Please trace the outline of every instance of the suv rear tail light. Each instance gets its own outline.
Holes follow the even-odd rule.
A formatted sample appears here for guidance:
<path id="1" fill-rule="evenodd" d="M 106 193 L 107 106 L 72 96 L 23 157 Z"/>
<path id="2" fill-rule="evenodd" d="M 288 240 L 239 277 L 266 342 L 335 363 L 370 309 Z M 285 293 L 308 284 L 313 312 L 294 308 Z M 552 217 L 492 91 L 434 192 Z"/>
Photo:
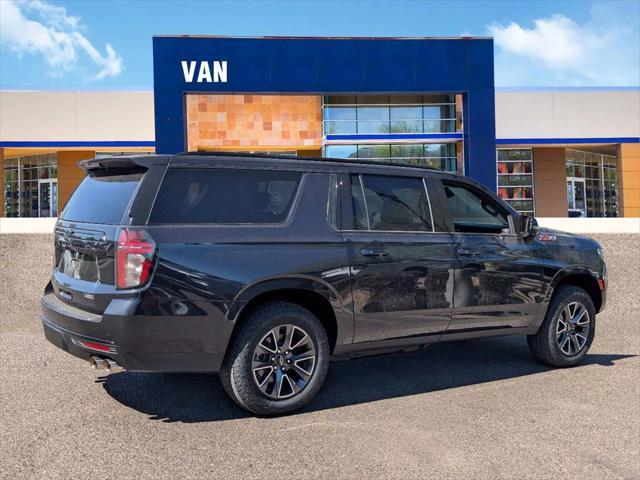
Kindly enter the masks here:
<path id="1" fill-rule="evenodd" d="M 117 288 L 123 289 L 128 288 L 134 288 L 142 286 L 148 281 L 152 270 L 156 246 L 154 241 L 146 231 L 141 229 L 123 228 L 119 232 L 116 250 L 116 282 Z"/>

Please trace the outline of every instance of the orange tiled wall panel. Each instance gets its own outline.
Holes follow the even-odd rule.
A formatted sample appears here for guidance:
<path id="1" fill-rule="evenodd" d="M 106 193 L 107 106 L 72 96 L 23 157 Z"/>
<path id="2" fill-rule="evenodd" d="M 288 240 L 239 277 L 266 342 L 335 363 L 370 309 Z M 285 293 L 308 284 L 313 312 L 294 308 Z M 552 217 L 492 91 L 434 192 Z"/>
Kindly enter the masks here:
<path id="1" fill-rule="evenodd" d="M 618 154 L 618 180 L 621 204 L 620 216 L 627 217 L 640 217 L 640 144 L 620 144 Z"/>
<path id="2" fill-rule="evenodd" d="M 218 147 L 245 149 L 249 147 L 295 147 L 320 148 L 322 135 L 321 96 L 287 95 L 241 95 L 219 94 L 191 94 L 186 97 L 188 151 L 194 151 L 199 148 Z"/>

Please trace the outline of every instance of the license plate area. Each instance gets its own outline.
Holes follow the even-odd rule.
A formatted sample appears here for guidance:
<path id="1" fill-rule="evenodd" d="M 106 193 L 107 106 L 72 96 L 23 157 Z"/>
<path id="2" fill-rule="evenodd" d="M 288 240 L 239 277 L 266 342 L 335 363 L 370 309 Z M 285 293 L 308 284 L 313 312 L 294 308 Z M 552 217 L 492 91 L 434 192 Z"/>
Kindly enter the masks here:
<path id="1" fill-rule="evenodd" d="M 92 282 L 100 282 L 100 271 L 96 255 L 89 253 L 79 252 L 65 249 L 62 255 L 59 267 L 60 272 L 72 278 Z"/>

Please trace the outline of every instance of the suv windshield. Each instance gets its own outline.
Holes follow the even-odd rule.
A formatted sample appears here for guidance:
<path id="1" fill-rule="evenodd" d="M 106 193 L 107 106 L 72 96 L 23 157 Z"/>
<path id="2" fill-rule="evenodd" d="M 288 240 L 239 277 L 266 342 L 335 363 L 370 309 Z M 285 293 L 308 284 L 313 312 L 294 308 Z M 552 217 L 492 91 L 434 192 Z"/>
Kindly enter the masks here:
<path id="1" fill-rule="evenodd" d="M 62 214 L 63 220 L 103 224 L 120 224 L 127 208 L 144 173 L 132 173 L 118 174 L 102 172 L 90 172 L 83 180 L 74 192 Z"/>

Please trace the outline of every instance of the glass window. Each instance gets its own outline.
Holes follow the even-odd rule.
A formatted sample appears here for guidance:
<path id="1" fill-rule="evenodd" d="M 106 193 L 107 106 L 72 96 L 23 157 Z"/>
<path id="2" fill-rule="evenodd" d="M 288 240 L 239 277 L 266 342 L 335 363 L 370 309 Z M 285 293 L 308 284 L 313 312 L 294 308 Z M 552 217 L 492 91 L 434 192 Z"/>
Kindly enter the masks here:
<path id="1" fill-rule="evenodd" d="M 324 123 L 325 135 L 332 134 L 357 134 L 357 121 L 325 121 Z"/>
<path id="2" fill-rule="evenodd" d="M 498 176 L 498 195 L 515 209 L 521 213 L 534 216 L 533 200 L 534 196 L 533 158 L 531 149 L 499 149 L 497 155 L 498 160 L 497 164 Z"/>
<path id="3" fill-rule="evenodd" d="M 507 217 L 505 213 L 493 202 L 480 193 L 473 190 L 469 187 L 464 185 L 446 182 L 444 186 L 447 210 L 456 232 L 467 233 L 501 233 L 509 228 Z"/>
<path id="4" fill-rule="evenodd" d="M 56 154 L 39 154 L 5 159 L 3 172 L 4 180 L 3 203 L 6 217 L 36 217 L 40 215 L 55 215 L 56 203 L 49 209 L 42 208 L 46 203 L 48 189 L 55 188 L 57 172 L 56 164 L 57 160 Z M 39 205 L 39 194 L 41 198 L 41 205 Z M 52 197 L 52 201 L 58 200 Z"/>
<path id="5" fill-rule="evenodd" d="M 420 158 L 425 156 L 424 148 L 422 144 L 399 144 L 397 145 L 391 145 L 391 157 L 400 159 L 407 158 Z"/>
<path id="6" fill-rule="evenodd" d="M 390 129 L 391 127 L 389 121 L 358 121 L 357 126 L 357 134 L 381 134 L 390 133 Z"/>
<path id="7" fill-rule="evenodd" d="M 324 134 L 362 134 L 415 133 L 431 132 L 438 133 L 455 132 L 457 128 L 456 121 L 456 104 L 454 95 L 417 95 L 363 95 L 357 96 L 341 95 L 325 97 L 323 106 Z"/>
<path id="8" fill-rule="evenodd" d="M 450 157 L 455 158 L 455 144 L 452 143 L 448 144 L 424 144 L 425 156 L 433 158 L 441 158 Z"/>
<path id="9" fill-rule="evenodd" d="M 381 107 L 377 106 L 375 107 L 358 107 L 357 112 L 357 117 L 359 121 L 378 120 L 389 120 L 389 107 Z"/>
<path id="10" fill-rule="evenodd" d="M 401 107 L 395 106 L 390 107 L 390 120 L 418 120 L 422 119 L 422 110 L 420 106 L 405 106 Z"/>
<path id="11" fill-rule="evenodd" d="M 325 157 L 336 158 L 358 158 L 421 166 L 448 171 L 456 171 L 457 164 L 456 147 L 455 143 L 439 144 L 391 144 L 325 145 Z"/>
<path id="12" fill-rule="evenodd" d="M 423 114 L 425 119 L 438 119 L 442 118 L 442 110 L 441 106 L 437 105 L 425 105 L 423 108 Z M 445 116 L 444 118 L 449 118 Z"/>
<path id="13" fill-rule="evenodd" d="M 388 127 L 388 133 L 423 133 L 423 122 L 419 120 L 415 121 L 407 120 L 399 120 L 397 121 L 391 121 Z"/>
<path id="14" fill-rule="evenodd" d="M 357 158 L 357 145 L 327 145 L 325 148 L 325 156 L 332 158 L 345 158 L 343 159 L 352 158 Z"/>
<path id="15" fill-rule="evenodd" d="M 390 156 L 390 145 L 358 145 L 358 157 L 366 159 L 388 159 Z"/>
<path id="16" fill-rule="evenodd" d="M 575 181 L 580 185 L 584 185 L 586 204 L 581 208 L 587 217 L 614 217 L 618 215 L 617 191 L 617 179 L 616 168 L 617 158 L 614 156 L 576 150 L 568 149 L 565 152 L 568 182 L 567 180 L 567 192 L 569 205 L 575 205 L 577 200 L 576 188 L 572 185 Z"/>
<path id="17" fill-rule="evenodd" d="M 369 230 L 368 218 L 366 212 L 366 208 L 363 193 L 362 185 L 360 181 L 360 177 L 357 175 L 351 175 L 351 185 L 353 216 L 354 224 L 349 226 L 344 226 L 348 229 L 363 230 Z"/>
<path id="18" fill-rule="evenodd" d="M 356 228 L 381 231 L 433 231 L 429 202 L 423 180 L 419 178 L 386 176 L 382 175 L 352 175 L 352 187 L 360 186 L 361 193 L 357 193 L 357 188 L 352 188 Z"/>
<path id="19" fill-rule="evenodd" d="M 62 214 L 65 220 L 105 224 L 120 224 L 131 200 L 143 175 L 142 173 L 131 173 L 116 175 L 110 172 L 92 172 L 84 178 L 71 197 Z"/>
<path id="20" fill-rule="evenodd" d="M 270 224 L 283 222 L 288 216 L 302 173 L 275 171 L 202 169 L 169 169 L 165 176 L 150 218 L 150 223 L 179 224 L 197 223 L 216 224 Z"/>
<path id="21" fill-rule="evenodd" d="M 347 107 L 337 106 L 330 108 L 324 108 L 324 120 L 356 120 L 356 107 Z"/>

